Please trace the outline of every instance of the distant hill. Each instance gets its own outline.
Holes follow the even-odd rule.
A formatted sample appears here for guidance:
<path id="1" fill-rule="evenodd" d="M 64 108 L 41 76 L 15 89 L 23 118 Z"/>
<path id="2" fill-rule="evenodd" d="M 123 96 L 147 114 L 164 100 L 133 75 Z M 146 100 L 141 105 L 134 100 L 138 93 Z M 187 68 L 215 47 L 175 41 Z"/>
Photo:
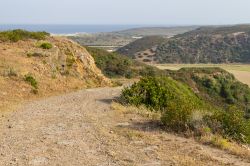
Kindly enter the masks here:
<path id="1" fill-rule="evenodd" d="M 195 30 L 193 29 L 199 28 L 196 26 L 181 26 L 177 27 L 153 27 L 137 28 L 120 31 L 116 32 L 113 32 L 113 34 L 117 34 L 133 36 L 166 36 L 170 37 L 190 31 Z"/>
<path id="2" fill-rule="evenodd" d="M 153 47 L 155 47 L 154 51 L 158 45 L 162 43 L 166 40 L 166 38 L 159 36 L 148 36 L 141 39 L 139 39 L 123 47 L 118 49 L 117 52 L 119 53 L 133 58 L 140 59 L 140 57 L 138 57 L 137 56 L 137 52 L 139 56 L 140 56 L 140 51 L 144 51 L 149 49 L 153 49 Z M 151 50 L 149 50 L 149 52 L 154 52 Z"/>
<path id="3" fill-rule="evenodd" d="M 157 46 L 149 45 L 147 40 L 136 41 L 134 45 L 130 44 L 130 45 L 124 47 L 126 51 L 128 47 L 131 51 L 127 53 L 123 52 L 127 55 L 133 56 L 140 61 L 148 62 L 153 63 L 250 63 L 250 25 L 238 25 L 236 26 L 231 26 L 219 27 L 214 26 L 206 27 L 202 27 L 192 31 L 177 35 L 174 37 L 164 40 L 159 39 Z M 150 55 L 152 58 L 148 60 L 148 50 L 151 50 Z M 137 42 L 141 45 L 150 46 L 147 48 L 138 46 Z M 122 48 L 117 51 L 125 50 Z M 158 41 L 153 40 L 155 44 Z"/>
<path id="4" fill-rule="evenodd" d="M 117 46 L 118 48 L 126 45 L 134 41 L 139 38 L 147 36 L 158 36 L 158 35 L 162 36 L 171 37 L 175 35 L 184 33 L 195 29 L 199 27 L 193 26 L 184 26 L 182 27 L 155 27 L 137 28 L 120 31 L 106 33 L 86 34 L 80 34 L 76 36 L 69 36 L 69 38 L 81 44 L 81 45 L 92 46 Z"/>

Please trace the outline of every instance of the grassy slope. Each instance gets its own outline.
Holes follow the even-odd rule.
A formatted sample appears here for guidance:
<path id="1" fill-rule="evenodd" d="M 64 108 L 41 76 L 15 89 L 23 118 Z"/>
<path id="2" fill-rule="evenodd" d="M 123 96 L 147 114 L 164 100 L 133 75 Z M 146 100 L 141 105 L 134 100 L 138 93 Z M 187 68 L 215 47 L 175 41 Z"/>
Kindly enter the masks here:
<path id="1" fill-rule="evenodd" d="M 226 71 L 222 69 L 218 68 L 183 68 L 177 71 L 168 71 L 169 75 L 175 79 L 185 83 L 191 87 L 200 97 L 214 105 L 218 106 L 222 108 L 227 107 L 231 105 L 236 105 L 240 109 L 245 112 L 246 116 L 249 117 L 250 109 L 250 88 L 246 85 L 236 80 L 234 76 Z"/>

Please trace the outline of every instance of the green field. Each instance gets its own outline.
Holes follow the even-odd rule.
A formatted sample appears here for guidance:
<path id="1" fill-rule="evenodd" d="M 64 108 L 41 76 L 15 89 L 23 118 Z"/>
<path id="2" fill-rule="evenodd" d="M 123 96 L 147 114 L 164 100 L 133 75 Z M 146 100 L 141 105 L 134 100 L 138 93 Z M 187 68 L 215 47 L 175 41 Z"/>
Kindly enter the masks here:
<path id="1" fill-rule="evenodd" d="M 173 70 L 178 70 L 184 67 L 219 67 L 226 70 L 227 71 L 235 75 L 236 78 L 240 81 L 244 83 L 249 85 L 250 87 L 250 64 L 156 64 L 155 66 L 162 70 L 166 69 Z"/>

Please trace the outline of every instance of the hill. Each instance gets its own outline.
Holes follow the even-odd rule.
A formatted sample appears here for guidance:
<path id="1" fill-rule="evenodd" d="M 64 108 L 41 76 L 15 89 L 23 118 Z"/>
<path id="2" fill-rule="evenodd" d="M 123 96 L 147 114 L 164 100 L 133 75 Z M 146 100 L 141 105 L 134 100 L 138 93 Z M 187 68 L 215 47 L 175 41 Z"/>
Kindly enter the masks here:
<path id="1" fill-rule="evenodd" d="M 13 30 L 15 31 L 0 32 L 0 99 L 0 108 L 9 102 L 13 102 L 38 96 L 45 96 L 72 90 L 89 87 L 95 87 L 109 85 L 109 80 L 103 76 L 100 70 L 96 66 L 94 60 L 85 48 L 67 39 L 59 37 L 50 37 L 49 34 L 41 32 L 31 32 L 20 30 Z"/>
<path id="2" fill-rule="evenodd" d="M 247 85 L 240 82 L 234 77 L 234 75 L 220 68 L 197 68 L 183 68 L 177 71 L 173 71 L 167 70 L 167 73 L 173 78 L 178 81 L 182 82 L 186 84 L 199 96 L 205 101 L 210 103 L 218 107 L 225 108 L 231 105 L 235 105 L 239 109 L 245 112 L 245 116 L 249 118 L 250 116 L 250 89 Z"/>
<path id="3" fill-rule="evenodd" d="M 157 46 L 158 45 L 162 43 L 167 39 L 161 36 L 148 36 L 141 39 L 139 39 L 123 47 L 119 48 L 116 52 L 133 58 L 139 60 L 143 57 L 148 56 L 150 56 L 155 50 Z M 144 51 L 143 53 L 140 51 Z M 149 58 L 151 57 L 147 57 Z"/>
<path id="4" fill-rule="evenodd" d="M 87 49 L 91 54 L 95 60 L 95 62 L 98 68 L 109 78 L 134 78 L 142 76 L 148 76 L 163 75 L 165 72 L 155 67 L 147 65 L 143 63 L 138 62 L 126 56 L 122 55 L 118 53 L 110 52 L 107 51 L 102 49 L 96 48 L 87 47 Z"/>
<path id="5" fill-rule="evenodd" d="M 182 34 L 184 33 L 195 29 L 199 27 L 195 26 L 180 26 L 178 27 L 146 27 L 130 29 L 116 32 L 112 32 L 115 34 L 119 34 L 131 36 L 167 36 L 169 37 L 174 36 L 178 34 Z"/>
<path id="6" fill-rule="evenodd" d="M 150 27 L 130 29 L 121 31 L 111 32 L 106 33 L 86 34 L 81 34 L 74 36 L 69 36 L 69 38 L 81 44 L 81 45 L 90 46 L 117 46 L 112 48 L 114 49 L 119 48 L 128 44 L 134 41 L 139 38 L 147 36 L 158 36 L 158 35 L 162 36 L 171 37 L 175 35 L 187 32 L 196 28 L 198 27 L 192 26 L 186 26 L 181 27 Z"/>
<path id="7" fill-rule="evenodd" d="M 121 96 L 123 103 L 133 105 L 138 107 L 141 106 L 148 108 L 152 112 L 157 112 L 161 115 L 159 119 L 164 126 L 169 130 L 188 134 L 193 133 L 190 135 L 201 137 L 207 134 L 205 130 L 212 134 L 217 134 L 222 136 L 227 139 L 231 139 L 245 143 L 250 143 L 250 122 L 249 118 L 250 108 L 250 88 L 236 80 L 233 75 L 219 68 L 184 68 L 178 71 L 166 71 L 169 75 L 169 77 L 164 76 L 158 77 L 145 77 L 131 86 L 124 89 Z"/>
<path id="8" fill-rule="evenodd" d="M 234 26 L 223 26 L 225 27 L 217 26 L 203 27 L 181 34 L 175 36 L 164 40 L 157 38 L 146 39 L 142 39 L 134 42 L 118 50 L 120 52 L 134 57 L 138 60 L 143 62 L 156 63 L 250 63 L 250 25 L 238 25 Z M 153 45 L 150 45 L 148 40 L 152 40 Z"/>

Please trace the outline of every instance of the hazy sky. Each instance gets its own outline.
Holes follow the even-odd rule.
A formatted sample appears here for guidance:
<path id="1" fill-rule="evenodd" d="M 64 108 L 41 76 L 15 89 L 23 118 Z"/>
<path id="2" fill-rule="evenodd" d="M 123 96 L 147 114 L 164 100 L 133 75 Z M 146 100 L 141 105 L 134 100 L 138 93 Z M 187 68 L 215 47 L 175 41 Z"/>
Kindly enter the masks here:
<path id="1" fill-rule="evenodd" d="M 189 24 L 227 24 L 250 23 L 250 0 L 0 0 L 1 5 L 0 8 L 0 24 L 138 24 L 164 25 Z"/>

